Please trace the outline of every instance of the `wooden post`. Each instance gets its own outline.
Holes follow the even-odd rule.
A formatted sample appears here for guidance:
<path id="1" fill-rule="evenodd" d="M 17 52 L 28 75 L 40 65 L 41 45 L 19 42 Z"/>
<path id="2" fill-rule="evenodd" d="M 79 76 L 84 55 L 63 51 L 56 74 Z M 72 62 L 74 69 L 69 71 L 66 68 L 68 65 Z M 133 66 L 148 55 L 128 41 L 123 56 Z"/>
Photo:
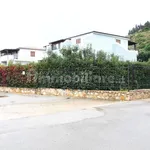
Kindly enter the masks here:
<path id="1" fill-rule="evenodd" d="M 136 50 L 136 44 L 134 44 L 134 50 Z"/>

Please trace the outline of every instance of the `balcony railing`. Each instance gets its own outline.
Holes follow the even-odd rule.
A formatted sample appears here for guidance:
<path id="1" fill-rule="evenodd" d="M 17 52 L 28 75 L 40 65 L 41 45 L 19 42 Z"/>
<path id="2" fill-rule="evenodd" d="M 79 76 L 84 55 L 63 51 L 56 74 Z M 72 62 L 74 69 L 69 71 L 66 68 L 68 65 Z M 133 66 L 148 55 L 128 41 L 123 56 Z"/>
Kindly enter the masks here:
<path id="1" fill-rule="evenodd" d="M 8 61 L 13 60 L 18 58 L 17 55 L 2 55 L 4 56 L 0 56 L 0 61 Z"/>

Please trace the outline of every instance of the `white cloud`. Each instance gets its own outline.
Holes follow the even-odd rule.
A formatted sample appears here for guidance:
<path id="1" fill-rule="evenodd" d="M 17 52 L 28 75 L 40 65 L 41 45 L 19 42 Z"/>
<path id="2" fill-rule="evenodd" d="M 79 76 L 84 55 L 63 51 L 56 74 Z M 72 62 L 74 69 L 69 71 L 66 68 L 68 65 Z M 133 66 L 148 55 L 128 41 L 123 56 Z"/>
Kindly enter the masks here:
<path id="1" fill-rule="evenodd" d="M 32 46 L 36 47 L 45 45 L 52 40 L 56 40 L 60 38 L 64 38 L 70 36 L 86 32 L 93 30 L 98 30 L 98 31 L 111 33 L 123 35 L 127 35 L 129 29 L 133 27 L 136 24 L 143 23 L 148 20 L 150 20 L 148 11 L 150 2 L 147 0 L 142 0 L 137 1 L 133 0 L 128 1 L 112 0 L 81 0 L 20 0 L 0 0 L 0 48 L 14 47 L 25 46 Z"/>

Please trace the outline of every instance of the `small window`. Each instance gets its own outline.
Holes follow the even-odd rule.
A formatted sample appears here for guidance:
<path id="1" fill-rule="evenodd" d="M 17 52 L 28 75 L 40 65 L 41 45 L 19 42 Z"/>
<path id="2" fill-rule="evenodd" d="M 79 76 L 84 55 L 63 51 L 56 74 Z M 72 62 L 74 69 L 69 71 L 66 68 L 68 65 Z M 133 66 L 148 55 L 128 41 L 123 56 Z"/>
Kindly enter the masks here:
<path id="1" fill-rule="evenodd" d="M 31 57 L 35 57 L 35 51 L 31 51 L 30 54 Z"/>
<path id="2" fill-rule="evenodd" d="M 116 42 L 120 44 L 121 44 L 121 40 L 116 39 Z"/>
<path id="3" fill-rule="evenodd" d="M 81 39 L 76 39 L 76 44 L 80 44 L 81 43 Z"/>

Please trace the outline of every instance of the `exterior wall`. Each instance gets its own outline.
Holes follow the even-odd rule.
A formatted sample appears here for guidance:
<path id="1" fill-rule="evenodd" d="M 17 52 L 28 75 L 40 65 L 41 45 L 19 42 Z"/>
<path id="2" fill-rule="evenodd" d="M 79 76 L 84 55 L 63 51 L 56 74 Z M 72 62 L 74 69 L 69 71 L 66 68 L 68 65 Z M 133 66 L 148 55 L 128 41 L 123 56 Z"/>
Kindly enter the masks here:
<path id="1" fill-rule="evenodd" d="M 4 87 L 0 87 L 0 92 L 21 93 L 19 94 L 31 94 L 48 95 L 63 96 L 79 98 L 88 98 L 92 99 L 109 100 L 129 100 L 127 101 L 131 100 L 146 99 L 150 98 L 150 89 L 139 90 L 127 91 L 109 91 L 91 90 L 70 90 L 66 89 L 66 90 L 61 89 L 41 88 L 37 89 L 23 88 L 14 88 Z"/>
<path id="2" fill-rule="evenodd" d="M 82 35 L 82 36 L 75 37 L 70 40 L 70 43 L 68 40 L 65 44 L 65 42 L 61 45 L 64 46 L 70 46 L 68 45 L 72 46 L 70 45 L 76 45 L 82 48 L 88 47 L 87 46 L 88 44 L 92 44 L 93 42 L 93 33 L 89 33 L 91 34 Z M 80 44 L 76 44 L 76 40 L 78 39 L 81 39 L 81 43 Z"/>
<path id="3" fill-rule="evenodd" d="M 93 34 L 90 38 L 90 40 L 89 42 L 93 43 L 92 44 L 92 48 L 96 51 L 94 52 L 98 52 L 100 50 L 104 50 L 102 51 L 109 53 L 107 54 L 112 54 L 112 53 L 118 56 L 119 56 L 120 59 L 125 61 L 129 60 L 127 61 L 137 61 L 137 58 L 138 52 L 134 50 L 128 50 L 128 38 L 118 37 L 119 36 L 114 36 L 99 34 Z M 121 42 L 120 44 L 116 42 L 116 40 L 120 40 Z"/>
<path id="4" fill-rule="evenodd" d="M 113 44 L 112 46 L 113 52 L 114 54 L 119 56 L 121 60 L 136 61 L 137 61 L 137 59 L 138 51 L 133 50 L 129 50 L 122 47 L 118 44 Z"/>
<path id="5" fill-rule="evenodd" d="M 72 38 L 58 44 L 56 44 L 57 49 L 52 51 L 58 54 L 59 54 L 59 50 L 63 48 L 63 47 L 74 46 L 75 46 L 75 45 L 80 47 L 83 48 L 87 47 L 88 44 L 92 44 L 93 40 L 92 41 L 93 37 L 93 33 L 89 34 L 88 34 Z M 76 44 L 76 39 L 81 39 L 81 43 L 80 44 Z M 51 50 L 51 45 L 49 45 L 45 48 L 48 50 Z M 58 49 L 59 46 L 57 45 L 61 44 L 60 45 L 60 49 Z"/>
<path id="6" fill-rule="evenodd" d="M 118 44 L 116 42 L 116 38 L 117 39 L 121 41 L 121 43 L 117 45 L 119 45 L 125 49 L 128 50 L 128 39 L 127 39 L 120 37 L 107 35 L 97 34 L 93 34 L 92 39 L 92 45 L 93 49 L 97 50 L 95 51 L 104 50 L 105 52 L 112 53 L 114 52 L 112 45 L 114 44 Z"/>
<path id="7" fill-rule="evenodd" d="M 77 45 L 82 48 L 85 48 L 88 44 L 92 44 L 93 49 L 98 50 L 96 51 L 101 50 L 105 50 L 107 52 L 112 52 L 110 53 L 114 52 L 112 50 L 112 45 L 115 44 L 116 44 L 116 39 L 117 39 L 121 40 L 121 44 L 120 44 L 123 48 L 128 49 L 128 39 L 116 36 L 113 37 L 109 35 L 104 35 L 100 34 L 90 33 L 91 34 L 81 35 L 83 36 L 74 37 L 69 40 L 67 40 L 64 42 L 60 43 L 60 49 L 64 47 L 64 46 L 68 46 Z M 80 44 L 76 44 L 76 39 L 81 39 L 81 43 Z M 58 48 L 58 43 L 57 46 Z"/>
<path id="8" fill-rule="evenodd" d="M 24 49 L 20 49 L 18 53 L 18 60 L 17 58 L 16 62 L 37 62 L 38 60 L 42 60 L 46 55 L 46 51 L 42 50 L 38 50 L 34 49 L 36 50 Z M 31 57 L 30 53 L 32 52 L 30 51 L 34 51 L 35 53 L 35 57 Z"/>

